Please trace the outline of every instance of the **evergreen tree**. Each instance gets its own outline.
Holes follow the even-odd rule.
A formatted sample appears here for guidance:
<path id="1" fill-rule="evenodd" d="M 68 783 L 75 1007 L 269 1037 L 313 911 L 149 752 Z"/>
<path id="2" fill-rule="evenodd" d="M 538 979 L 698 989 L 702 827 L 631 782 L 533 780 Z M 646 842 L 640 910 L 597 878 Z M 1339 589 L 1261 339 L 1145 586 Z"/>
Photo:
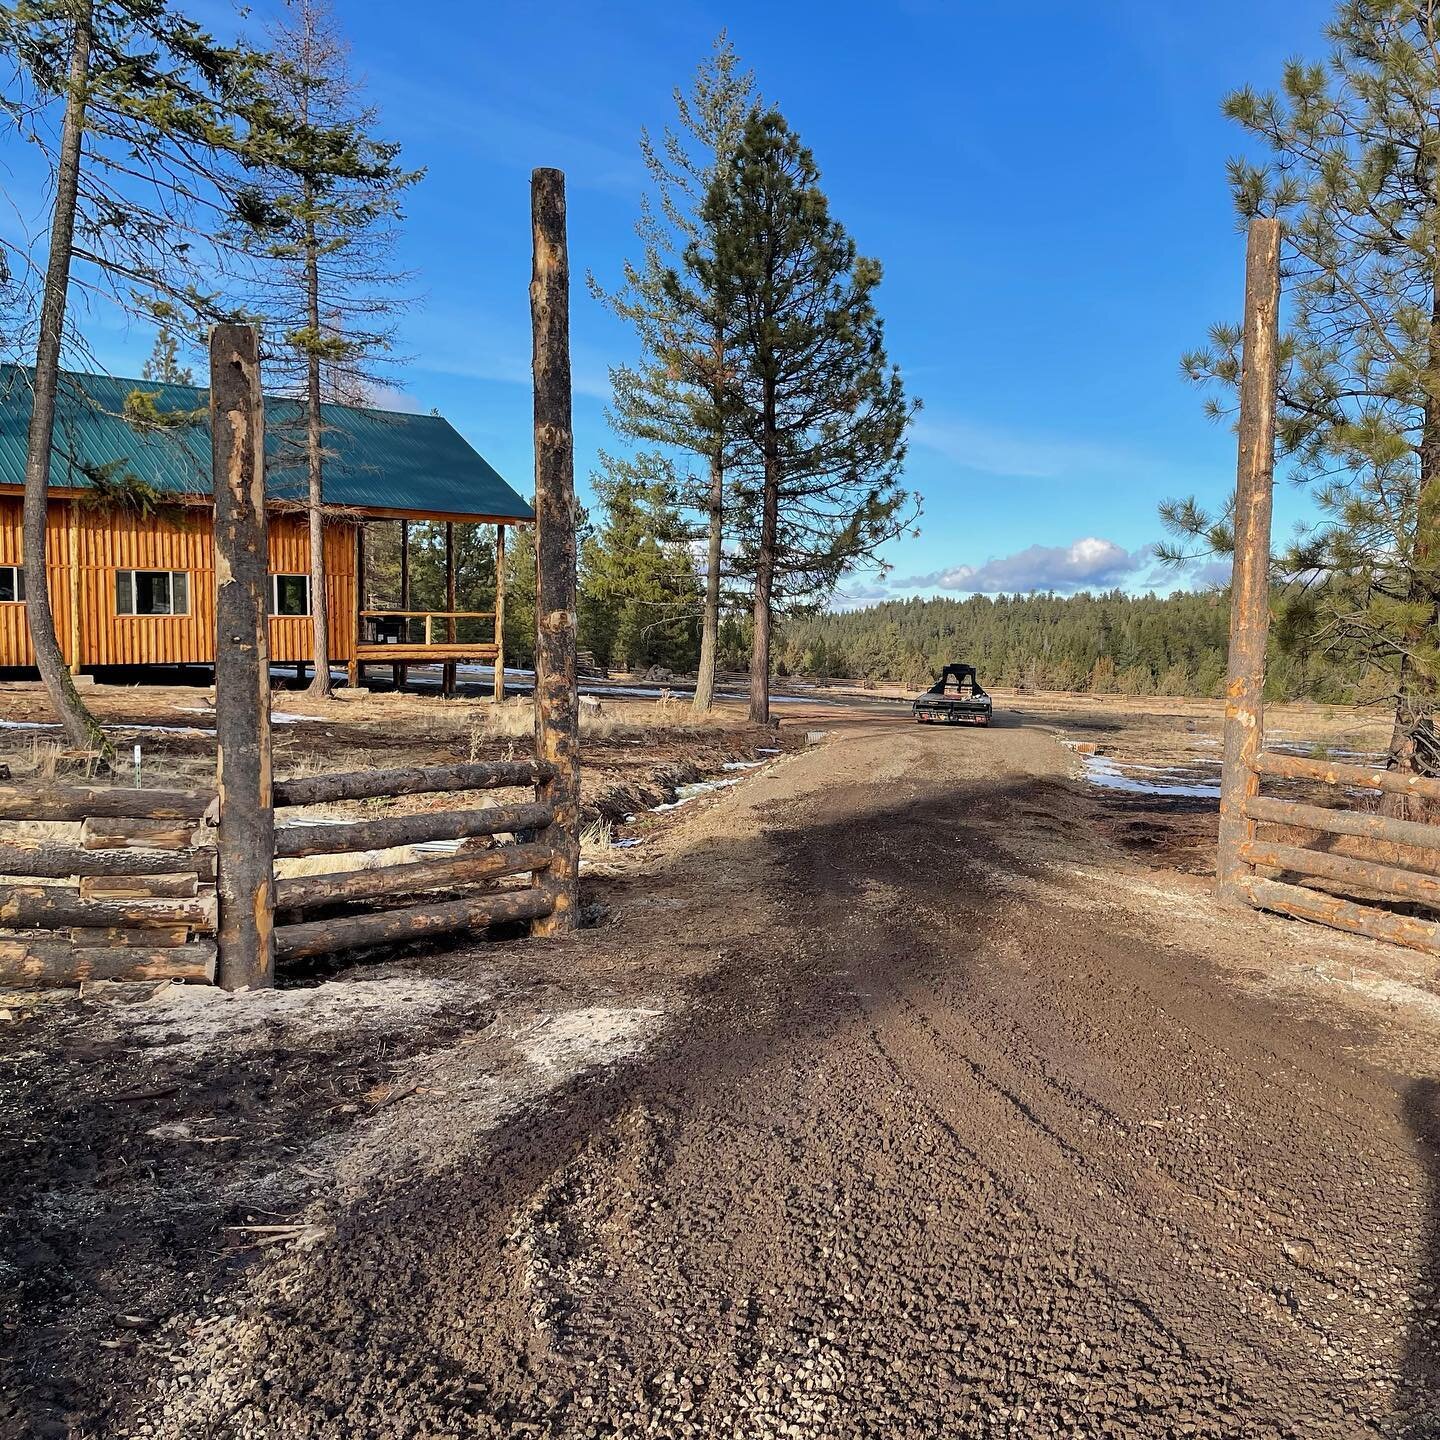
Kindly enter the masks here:
<path id="1" fill-rule="evenodd" d="M 680 128 L 666 130 L 658 147 L 642 132 L 641 153 L 655 194 L 644 198 L 636 230 L 642 246 L 641 262 L 625 264 L 623 287 L 610 295 L 590 276 L 591 291 L 636 330 L 647 356 L 639 367 L 615 366 L 610 373 L 614 399 L 610 420 L 623 436 L 695 455 L 707 468 L 702 485 L 684 487 L 676 499 L 705 513 L 706 571 L 701 650 L 693 707 L 704 712 L 712 707 L 721 598 L 727 461 L 731 443 L 727 420 L 727 325 L 716 291 L 699 283 L 692 270 L 682 280 L 674 268 L 687 245 L 714 253 L 702 211 L 706 193 L 725 172 L 749 113 L 758 102 L 750 72 L 740 72 L 733 48 L 722 31 L 711 55 L 698 69 L 690 94 L 674 92 Z"/>
<path id="2" fill-rule="evenodd" d="M 331 692 L 329 629 L 323 532 L 324 429 L 322 403 L 365 403 L 378 363 L 391 350 L 395 311 L 403 304 L 394 291 L 405 278 L 392 264 L 402 194 L 424 174 L 399 165 L 399 146 L 373 137 L 376 112 L 363 104 L 350 70 L 348 50 L 326 0 L 287 0 L 287 18 L 270 29 L 268 70 L 275 120 L 287 131 L 309 138 L 303 145 L 265 132 L 252 137 L 251 151 L 263 164 L 261 179 L 242 196 L 241 219 L 258 240 L 263 259 L 258 302 L 272 336 L 266 357 L 281 386 L 303 398 L 304 438 L 300 445 L 306 470 L 309 529 L 313 678 L 309 693 L 323 697 Z"/>
<path id="3" fill-rule="evenodd" d="M 167 327 L 162 327 L 157 333 L 151 354 L 142 368 L 142 378 L 156 383 L 192 386 L 194 383 L 193 371 L 179 362 L 177 341 L 172 331 Z"/>
<path id="4" fill-rule="evenodd" d="M 740 494 L 748 521 L 741 540 L 754 581 L 750 714 L 757 723 L 768 723 L 771 623 L 777 602 L 828 594 L 844 573 L 906 527 L 913 512 L 898 481 L 913 404 L 907 402 L 898 370 L 888 364 L 873 295 L 882 275 L 877 261 L 859 257 L 853 240 L 829 213 L 813 158 L 777 111 L 750 115 L 731 165 L 714 178 L 700 213 L 709 246 L 695 241 L 686 249 L 685 273 L 698 293 L 712 297 L 727 328 L 728 408 L 749 469 Z M 670 290 L 679 299 L 686 284 L 677 275 Z"/>
<path id="5" fill-rule="evenodd" d="M 1323 517 L 1308 535 L 1278 558 L 1278 571 L 1292 578 L 1280 629 L 1291 638 L 1307 636 L 1341 663 L 1365 666 L 1396 711 L 1389 760 L 1393 768 L 1440 774 L 1440 739 L 1435 716 L 1440 680 L 1440 310 L 1440 21 L 1433 0 L 1344 0 L 1327 30 L 1333 49 L 1328 65 L 1291 62 L 1285 67 L 1280 94 L 1242 89 L 1226 99 L 1225 113 L 1271 152 L 1265 163 L 1232 160 L 1229 173 L 1240 216 L 1279 215 L 1285 222 L 1288 329 L 1282 339 L 1278 448 L 1297 479 L 1311 487 Z M 1182 542 L 1167 553 L 1180 559 L 1188 542 L 1225 552 L 1233 545 L 1228 514 L 1209 515 L 1192 501 L 1168 502 L 1161 516 Z M 1234 391 L 1240 378 L 1240 328 L 1215 326 L 1209 345 L 1183 359 L 1191 379 Z M 1212 398 L 1212 415 L 1227 407 Z"/>
<path id="6" fill-rule="evenodd" d="M 109 755 L 111 746 L 76 692 L 56 635 L 45 564 L 48 491 L 62 350 L 74 338 L 67 329 L 67 304 L 77 265 L 89 292 L 107 294 L 126 310 L 168 326 L 228 317 L 206 285 L 226 267 L 213 242 L 217 219 L 233 203 L 247 132 L 268 109 L 258 54 L 245 46 L 220 44 L 164 0 L 19 0 L 0 5 L 0 49 L 14 65 L 0 104 L 21 137 L 42 152 L 51 170 L 48 244 L 43 259 L 23 256 L 26 270 L 44 276 L 37 313 L 33 404 L 26 459 L 23 532 L 27 620 L 42 681 L 72 743 Z M 277 128 L 276 146 L 292 144 L 295 136 Z"/>

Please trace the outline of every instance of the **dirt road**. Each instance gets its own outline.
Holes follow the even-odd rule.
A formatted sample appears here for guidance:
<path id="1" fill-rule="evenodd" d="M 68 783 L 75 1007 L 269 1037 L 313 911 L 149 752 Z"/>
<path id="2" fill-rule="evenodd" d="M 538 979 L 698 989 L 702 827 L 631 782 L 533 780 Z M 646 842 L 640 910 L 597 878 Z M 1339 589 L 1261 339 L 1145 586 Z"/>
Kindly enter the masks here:
<path id="1" fill-rule="evenodd" d="M 1318 943 L 1276 919 L 1216 917 L 1199 888 L 1168 890 L 1104 839 L 1054 737 L 1037 726 L 956 732 L 868 718 L 692 814 L 633 868 L 590 886 L 607 919 L 566 944 L 450 957 L 451 974 L 499 963 L 550 1012 L 626 1018 L 615 1064 L 572 1067 L 544 1101 L 514 1109 L 496 1129 L 467 1118 L 500 1072 L 494 1027 L 472 1045 L 444 1036 L 409 1066 L 427 1091 L 376 1115 L 305 1212 L 317 1238 L 211 1281 L 181 1328 L 108 1396 L 113 1408 L 93 1433 L 186 1437 L 592 1436 L 1401 1437 L 1440 1437 L 1440 1068 L 1378 1065 L 1380 1033 L 1259 994 L 1222 968 Z M 325 1167 L 298 1131 L 280 1165 Z"/>

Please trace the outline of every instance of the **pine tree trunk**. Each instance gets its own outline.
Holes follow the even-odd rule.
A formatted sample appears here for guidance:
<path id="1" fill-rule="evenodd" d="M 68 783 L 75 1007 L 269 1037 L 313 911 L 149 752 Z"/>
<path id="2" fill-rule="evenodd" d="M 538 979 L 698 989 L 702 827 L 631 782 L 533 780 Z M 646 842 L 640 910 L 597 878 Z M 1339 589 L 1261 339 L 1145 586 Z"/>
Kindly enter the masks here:
<path id="1" fill-rule="evenodd" d="M 761 535 L 756 570 L 753 616 L 753 632 L 750 674 L 750 720 L 757 724 L 769 724 L 769 685 L 772 602 L 778 527 L 778 499 L 780 467 L 773 386 L 768 380 L 765 387 L 762 440 L 764 466 Z"/>
<path id="2" fill-rule="evenodd" d="M 704 603 L 700 657 L 693 707 L 696 712 L 709 712 L 713 705 L 717 660 L 720 587 L 723 535 L 724 467 L 721 455 L 711 455 L 711 468 L 708 513 L 708 540 L 706 590 Z"/>
<path id="3" fill-rule="evenodd" d="M 48 498 L 59 367 L 69 283 L 85 116 L 93 8 L 91 0 L 80 0 L 77 8 L 56 179 L 56 190 L 40 320 L 24 486 L 23 517 L 23 555 L 27 619 L 38 669 L 48 695 L 73 746 L 100 751 L 107 761 L 114 753 L 98 723 L 80 700 L 57 638 L 46 570 Z"/>
<path id="4" fill-rule="evenodd" d="M 310 592 L 314 673 L 308 694 L 324 699 L 331 695 L 330 656 L 323 519 L 323 477 L 320 355 L 317 348 L 320 335 L 318 257 L 318 248 L 313 220 L 306 220 L 306 272 L 308 323 L 312 339 L 312 347 L 307 357 L 307 435 Z"/>

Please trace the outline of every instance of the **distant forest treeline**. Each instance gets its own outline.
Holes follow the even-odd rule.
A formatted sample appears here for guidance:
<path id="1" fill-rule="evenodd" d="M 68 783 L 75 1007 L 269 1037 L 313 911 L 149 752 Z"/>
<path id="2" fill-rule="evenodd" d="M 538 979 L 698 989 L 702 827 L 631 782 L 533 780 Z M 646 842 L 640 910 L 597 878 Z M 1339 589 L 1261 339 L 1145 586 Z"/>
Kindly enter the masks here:
<path id="1" fill-rule="evenodd" d="M 1135 596 L 1113 591 L 1105 594 L 988 596 L 887 601 L 862 609 L 785 620 L 778 661 L 791 673 L 890 680 L 917 687 L 949 661 L 974 663 L 985 684 L 1140 695 L 1213 696 L 1223 693 L 1229 617 L 1229 591 Z M 1352 673 L 1326 657 L 1291 643 L 1283 651 L 1272 638 L 1267 683 L 1267 697 L 1342 703 L 1384 690 L 1377 677 Z"/>

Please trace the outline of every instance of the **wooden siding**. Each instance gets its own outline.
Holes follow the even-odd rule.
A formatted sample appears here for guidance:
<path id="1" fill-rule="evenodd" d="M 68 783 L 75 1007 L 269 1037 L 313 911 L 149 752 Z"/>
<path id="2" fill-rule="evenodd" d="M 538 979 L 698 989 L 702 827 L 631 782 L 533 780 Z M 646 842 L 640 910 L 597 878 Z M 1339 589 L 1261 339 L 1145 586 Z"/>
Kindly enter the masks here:
<path id="1" fill-rule="evenodd" d="M 145 517 L 58 500 L 50 504 L 47 563 L 57 634 L 68 663 L 82 667 L 213 663 L 215 635 L 213 522 L 207 507 L 174 507 L 162 515 Z M 347 661 L 353 648 L 356 600 L 354 523 L 332 521 L 326 532 L 327 591 L 330 603 L 332 660 Z M 115 572 L 126 569 L 184 571 L 189 577 L 189 615 L 121 616 L 116 609 Z M 308 571 L 308 531 L 303 515 L 271 515 L 269 535 L 270 568 L 273 573 L 302 574 Z M 34 665 L 23 603 L 0 603 L 0 666 Z M 270 623 L 271 659 L 283 663 L 310 659 L 310 617 L 273 617 Z M 0 497 L 0 566 L 21 563 L 21 503 L 18 497 Z"/>

